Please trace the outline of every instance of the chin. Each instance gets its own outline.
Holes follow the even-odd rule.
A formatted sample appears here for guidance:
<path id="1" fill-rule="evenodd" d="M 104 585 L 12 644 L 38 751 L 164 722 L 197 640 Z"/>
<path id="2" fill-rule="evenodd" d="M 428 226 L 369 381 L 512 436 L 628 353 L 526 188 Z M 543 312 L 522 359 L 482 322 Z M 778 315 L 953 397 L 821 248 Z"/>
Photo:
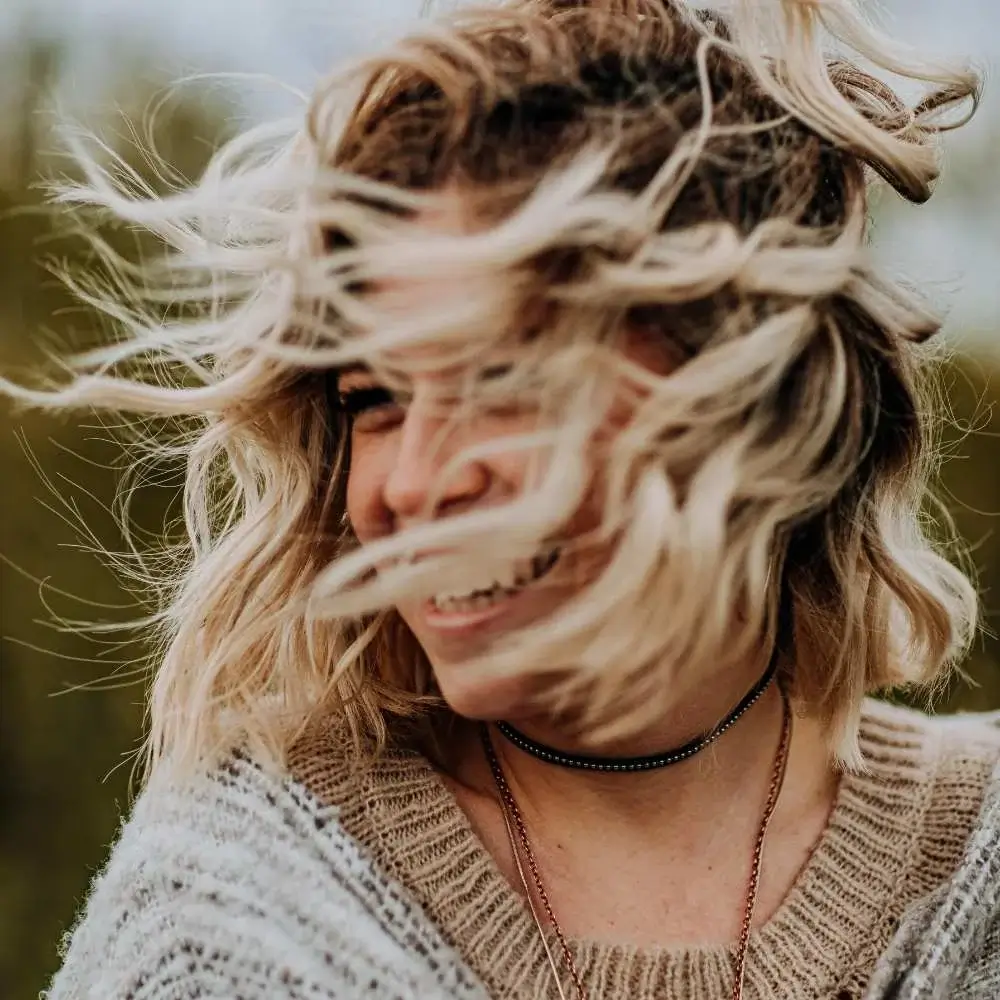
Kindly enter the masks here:
<path id="1" fill-rule="evenodd" d="M 526 678 L 511 678 L 499 680 L 470 677 L 468 667 L 457 665 L 433 666 L 439 690 L 448 707 L 458 716 L 475 721 L 493 721 L 519 717 L 530 713 L 530 706 L 537 703 L 537 681 L 534 685 Z"/>

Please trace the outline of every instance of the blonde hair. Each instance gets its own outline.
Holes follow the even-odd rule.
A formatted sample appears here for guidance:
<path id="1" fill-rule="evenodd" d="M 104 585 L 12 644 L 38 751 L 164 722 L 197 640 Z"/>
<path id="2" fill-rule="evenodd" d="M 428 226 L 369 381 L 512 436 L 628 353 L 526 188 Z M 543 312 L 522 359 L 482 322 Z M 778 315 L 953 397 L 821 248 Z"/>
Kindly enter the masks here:
<path id="1" fill-rule="evenodd" d="M 976 597 L 967 579 L 928 541 L 925 502 L 934 456 L 929 396 L 921 384 L 926 342 L 939 323 L 918 300 L 877 273 L 867 249 L 867 185 L 873 171 L 909 200 L 924 202 L 938 173 L 937 139 L 952 109 L 979 98 L 973 73 L 923 61 L 867 24 L 850 0 L 734 0 L 725 13 L 697 11 L 676 0 L 514 0 L 429 21 L 383 53 L 354 62 L 319 86 L 302 123 L 256 130 L 224 147 L 195 186 L 156 198 L 78 150 L 86 181 L 61 192 L 62 202 L 97 207 L 161 237 L 169 253 L 139 270 L 111 257 L 114 294 L 94 284 L 82 291 L 117 321 L 125 336 L 78 359 L 71 382 L 45 392 L 4 384 L 9 393 L 47 407 L 94 407 L 174 418 L 180 433 L 160 447 L 186 454 L 186 556 L 169 580 L 158 618 L 164 653 L 151 690 L 149 757 L 182 772 L 239 743 L 272 760 L 317 713 L 340 715 L 364 748 L 383 745 L 399 719 L 426 718 L 438 695 L 427 659 L 392 607 L 400 597 L 462 585 L 500 557 L 526 556 L 555 535 L 595 483 L 584 452 L 608 406 L 609 364 L 640 385 L 634 416 L 616 441 L 602 475 L 603 521 L 591 540 L 616 543 L 603 571 L 553 617 L 498 646 L 479 666 L 499 677 L 535 669 L 552 676 L 551 705 L 586 704 L 579 726 L 596 741 L 639 727 L 705 676 L 783 642 L 785 681 L 806 709 L 830 720 L 835 750 L 852 761 L 862 697 L 882 687 L 937 679 L 965 650 L 975 627 Z M 543 448 L 550 457 L 530 492 L 508 505 L 437 520 L 372 545 L 358 546 L 344 514 L 349 428 L 332 392 L 330 373 L 357 360 L 402 377 L 399 347 L 433 343 L 459 361 L 501 342 L 530 314 L 544 317 L 503 389 L 535 400 L 551 418 L 507 447 Z M 426 314 L 386 315 L 366 290 L 396 276 L 490 277 L 489 293 Z M 631 368 L 613 347 L 625 327 L 662 338 L 687 359 L 666 378 Z M 459 188 L 478 224 L 462 234 L 428 233 L 411 223 Z M 857 60 L 926 86 L 911 107 Z M 473 385 L 456 404 L 455 420 L 489 403 Z M 412 562 L 406 555 L 431 550 L 454 554 Z M 182 307 L 162 321 L 162 303 Z"/>

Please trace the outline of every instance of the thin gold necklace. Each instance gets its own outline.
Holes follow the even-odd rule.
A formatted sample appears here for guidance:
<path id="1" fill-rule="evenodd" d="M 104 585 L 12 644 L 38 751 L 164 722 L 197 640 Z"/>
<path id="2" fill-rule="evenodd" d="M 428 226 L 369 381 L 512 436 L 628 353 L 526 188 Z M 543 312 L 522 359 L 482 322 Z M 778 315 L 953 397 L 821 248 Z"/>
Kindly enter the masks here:
<path id="1" fill-rule="evenodd" d="M 505 776 L 495 751 L 488 727 L 484 725 L 481 730 L 483 746 L 497 788 L 499 802 L 510 842 L 511 852 L 561 1000 L 567 1000 L 556 960 L 548 941 L 522 861 L 522 853 L 530 870 L 535 891 L 558 943 L 578 1000 L 587 1000 L 587 993 L 567 940 L 556 917 L 545 888 L 520 809 Z M 782 689 L 783 716 L 781 738 L 775 755 L 770 786 L 754 846 L 745 902 L 741 931 L 734 958 L 734 980 L 731 1000 L 742 1000 L 749 943 L 758 895 L 766 834 L 776 807 L 786 772 L 791 732 L 791 712 L 787 697 Z"/>

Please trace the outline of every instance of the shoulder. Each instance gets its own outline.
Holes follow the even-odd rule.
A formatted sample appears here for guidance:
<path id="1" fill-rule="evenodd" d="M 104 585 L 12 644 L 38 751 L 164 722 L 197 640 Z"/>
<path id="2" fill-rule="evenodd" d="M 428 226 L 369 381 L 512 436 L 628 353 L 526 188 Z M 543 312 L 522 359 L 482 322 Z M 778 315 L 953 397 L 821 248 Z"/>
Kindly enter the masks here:
<path id="1" fill-rule="evenodd" d="M 96 997 L 112 1000 L 138 995 L 158 1000 L 182 983 L 192 996 L 243 996 L 251 1000 L 309 995 L 321 998 L 355 995 L 363 982 L 367 997 L 418 995 L 437 998 L 478 996 L 474 981 L 400 888 L 382 875 L 340 824 L 336 809 L 320 802 L 298 783 L 243 759 L 233 759 L 209 775 L 176 787 L 155 783 L 139 799 L 105 867 L 95 881 L 82 918 L 67 941 L 63 966 L 51 985 L 50 1000 Z"/>
<path id="2" fill-rule="evenodd" d="M 915 877 L 927 890 L 953 872 L 977 823 L 1000 758 L 1000 713 L 969 713 L 931 716 L 918 711 L 881 702 L 867 701 L 863 707 L 860 742 L 865 779 L 854 782 L 869 795 L 877 797 L 878 805 L 908 827 L 916 839 L 912 847 Z"/>
<path id="3" fill-rule="evenodd" d="M 1000 758 L 1000 713 L 962 713 L 930 716 L 922 712 L 882 703 L 866 705 L 862 745 L 867 761 L 880 778 L 882 796 L 889 804 L 907 801 L 906 819 L 913 824 L 914 838 L 910 846 L 909 887 L 903 898 L 908 906 L 952 879 L 959 869 L 978 830 L 997 781 Z"/>
<path id="4" fill-rule="evenodd" d="M 1000 711 L 929 714 L 924 711 L 874 699 L 867 699 L 864 703 L 862 713 L 862 727 L 880 731 L 887 739 L 891 733 L 895 733 L 901 738 L 914 737 L 928 739 L 939 739 L 946 745 L 962 744 L 986 748 L 993 746 L 1000 749 Z"/>
<path id="5" fill-rule="evenodd" d="M 865 703 L 861 726 L 861 745 L 866 764 L 885 765 L 888 773 L 896 773 L 900 781 L 925 779 L 929 796 L 943 796 L 941 807 L 977 812 L 996 765 L 1000 759 L 1000 712 L 962 713 L 931 715 L 912 709 L 870 700 Z"/>

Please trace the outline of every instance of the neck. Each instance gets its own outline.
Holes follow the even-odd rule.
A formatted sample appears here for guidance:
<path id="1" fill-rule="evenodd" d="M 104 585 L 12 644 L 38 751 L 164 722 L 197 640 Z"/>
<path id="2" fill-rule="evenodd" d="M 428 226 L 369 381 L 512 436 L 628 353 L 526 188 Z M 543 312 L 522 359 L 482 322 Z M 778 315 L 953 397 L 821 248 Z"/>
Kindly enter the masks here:
<path id="1" fill-rule="evenodd" d="M 656 770 L 625 774 L 570 769 L 545 762 L 513 746 L 493 728 L 491 734 L 497 756 L 526 820 L 559 832 L 560 841 L 620 838 L 634 847 L 646 841 L 662 850 L 672 843 L 679 858 L 688 853 L 724 823 L 727 828 L 752 826 L 759 818 L 781 734 L 783 709 L 781 691 L 773 683 L 750 709 L 715 742 L 686 761 Z M 644 733 L 601 750 L 601 756 L 636 757 L 667 751 L 715 728 L 752 686 L 757 676 L 750 674 L 725 692 L 715 685 Z M 794 722 L 784 789 L 779 804 L 779 814 L 790 818 L 813 807 L 816 800 L 830 798 L 835 780 L 830 764 L 825 731 L 815 720 L 799 718 Z M 474 739 L 469 739 L 457 777 L 461 782 L 491 796 L 495 794 L 489 769 Z M 533 740 L 570 754 L 593 753 L 593 749 L 577 745 L 554 727 L 535 720 L 511 720 L 518 730 Z"/>

